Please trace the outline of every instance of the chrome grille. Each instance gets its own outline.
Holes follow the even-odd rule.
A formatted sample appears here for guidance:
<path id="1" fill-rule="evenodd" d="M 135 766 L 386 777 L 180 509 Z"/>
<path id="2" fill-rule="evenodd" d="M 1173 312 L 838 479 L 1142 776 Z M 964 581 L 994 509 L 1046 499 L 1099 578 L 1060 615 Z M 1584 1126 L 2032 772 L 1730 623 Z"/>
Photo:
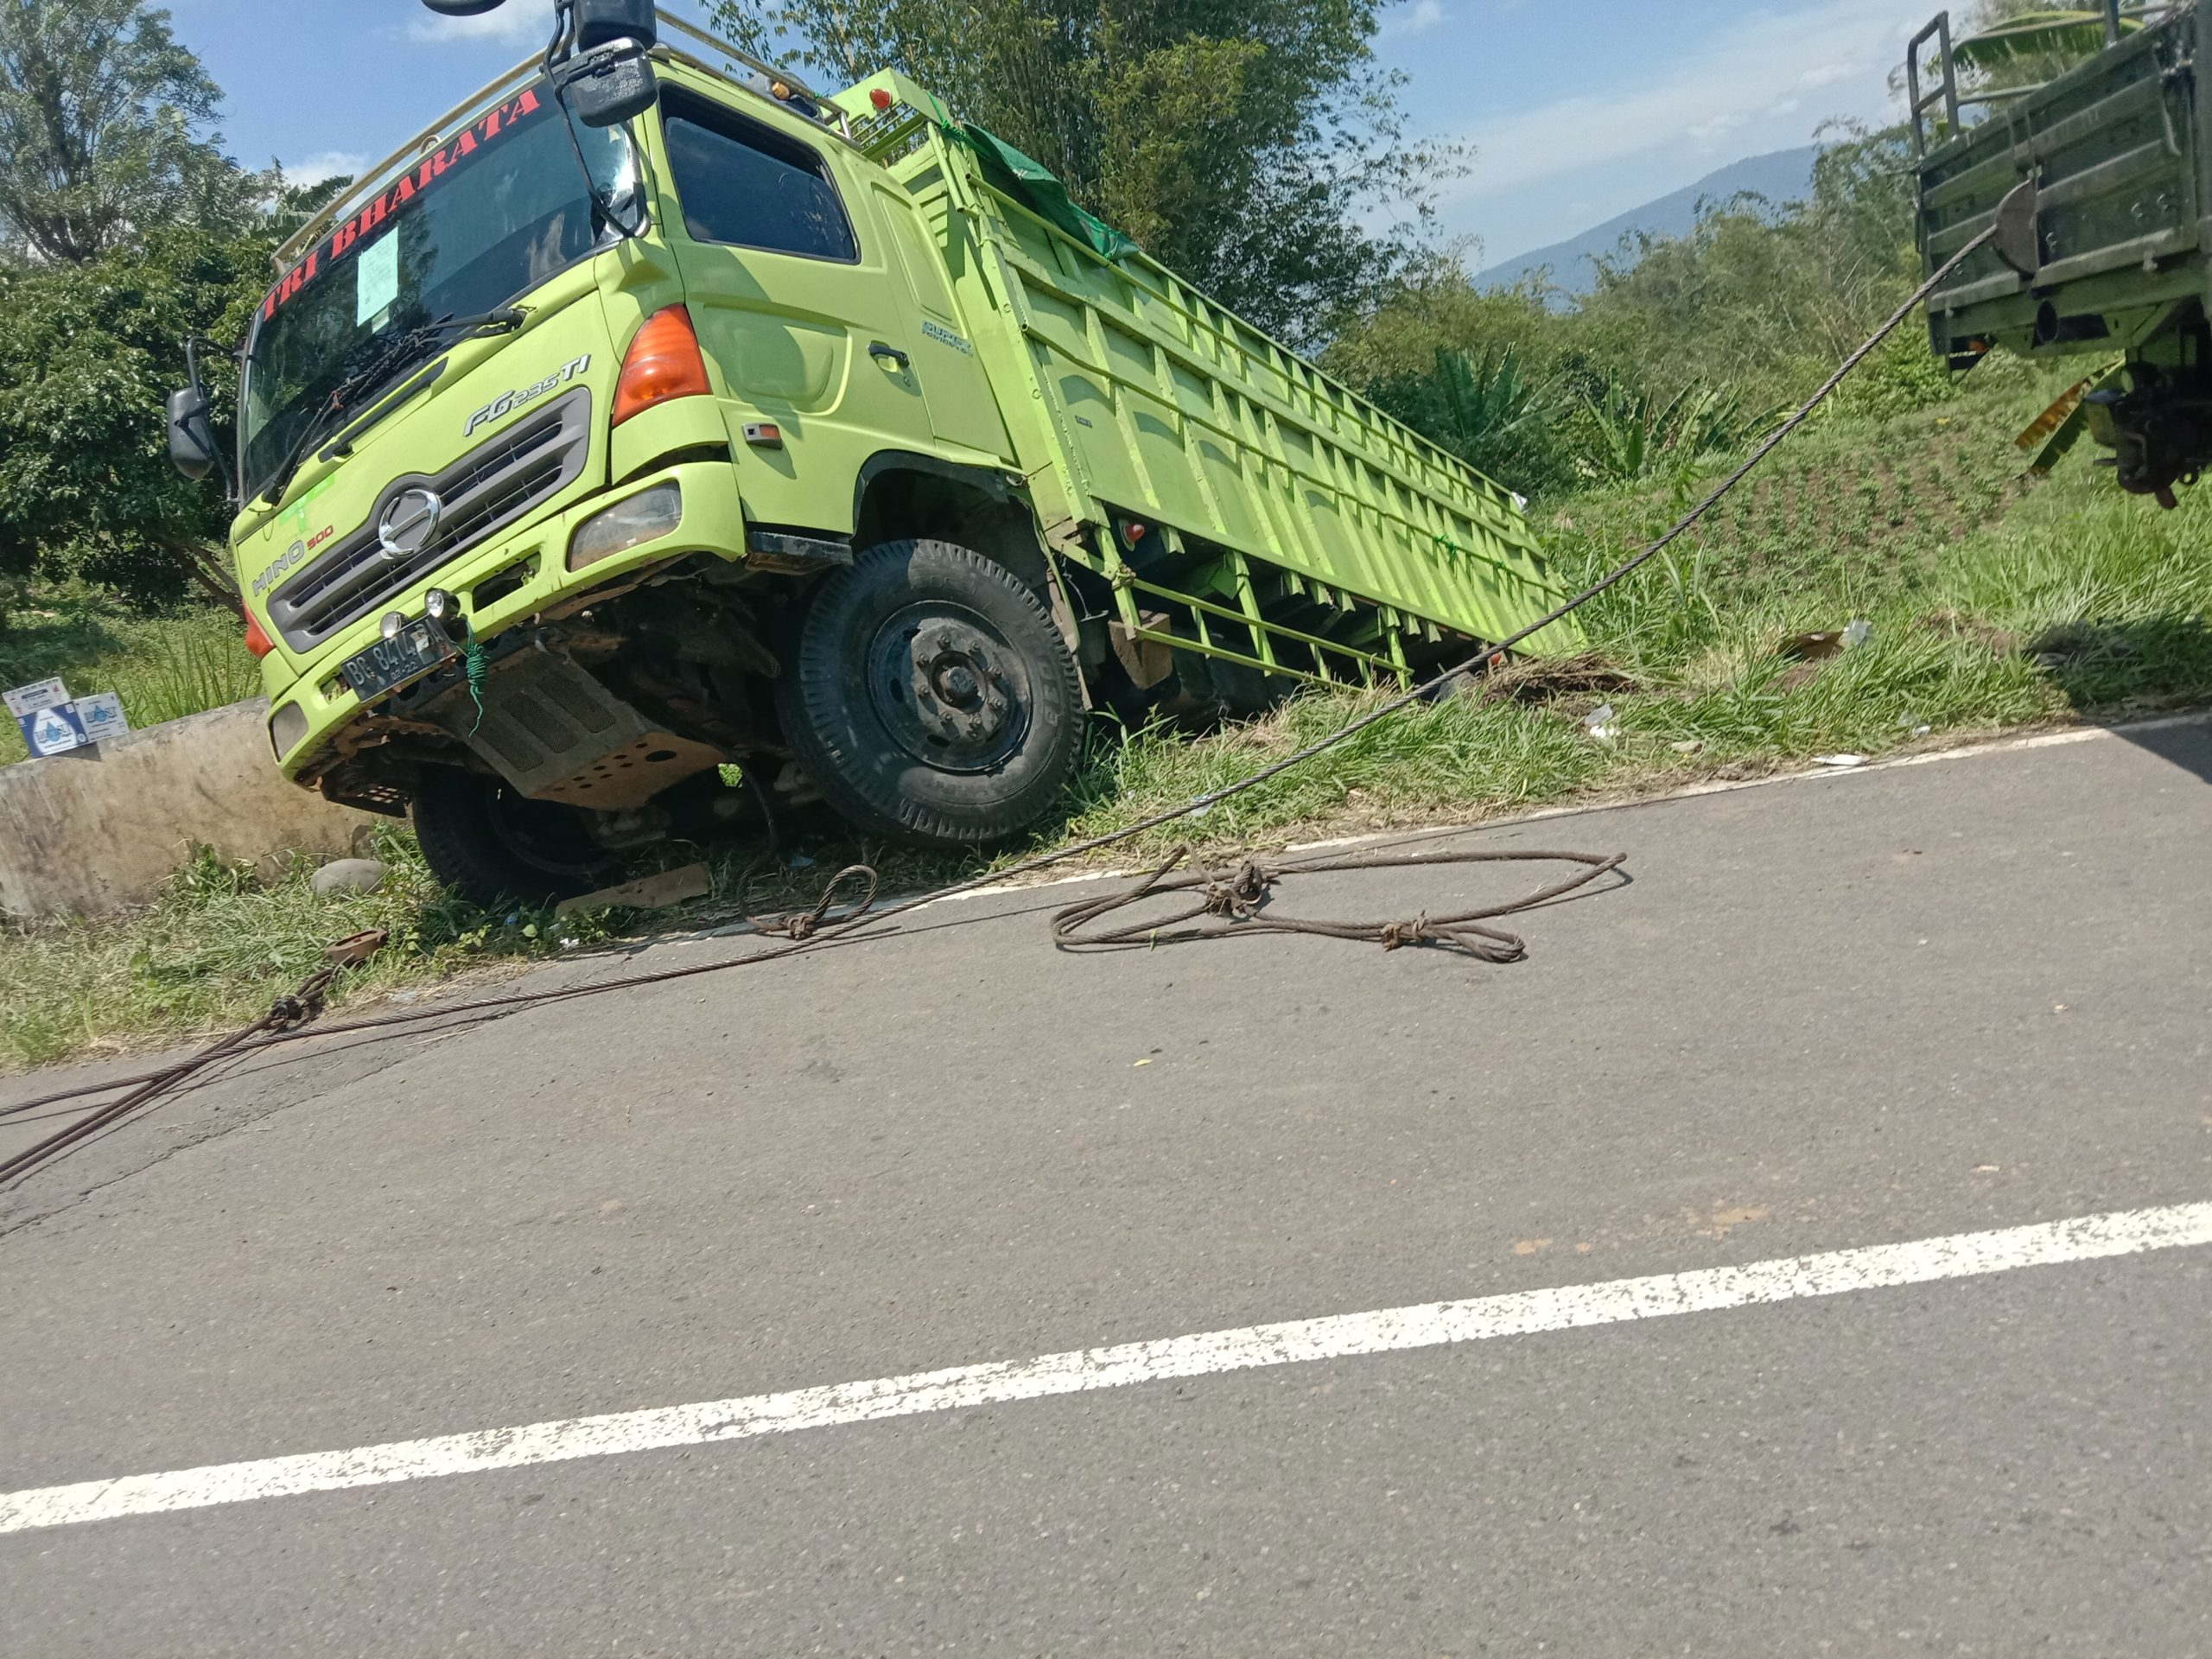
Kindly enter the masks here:
<path id="1" fill-rule="evenodd" d="M 364 525 L 276 589 L 269 601 L 270 620 L 294 651 L 309 651 L 571 485 L 582 474 L 588 458 L 591 431 L 589 389 L 580 387 L 475 449 L 437 475 L 409 474 L 392 480 L 380 494 Z M 388 556 L 378 541 L 377 525 L 386 506 L 401 493 L 424 486 L 438 494 L 445 508 L 435 536 L 415 555 L 397 561 Z"/>

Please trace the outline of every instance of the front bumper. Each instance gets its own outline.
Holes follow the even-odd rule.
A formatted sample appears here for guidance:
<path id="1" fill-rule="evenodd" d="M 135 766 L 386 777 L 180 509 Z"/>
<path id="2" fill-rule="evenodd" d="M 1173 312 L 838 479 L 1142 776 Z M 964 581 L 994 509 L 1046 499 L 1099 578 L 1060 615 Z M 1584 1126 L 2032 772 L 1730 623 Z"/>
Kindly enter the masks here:
<path id="1" fill-rule="evenodd" d="M 455 594 L 475 635 L 487 641 L 514 625 L 585 592 L 615 584 L 641 567 L 702 551 L 734 560 L 745 556 L 745 531 L 736 469 L 724 460 L 682 463 L 639 476 L 503 535 L 432 573 L 387 607 L 412 619 L 423 613 L 423 594 L 435 586 Z M 337 634 L 304 665 L 298 678 L 275 698 L 270 715 L 271 743 L 284 776 L 310 783 L 336 736 L 365 712 L 358 698 L 339 677 L 340 665 L 380 638 L 381 610 Z M 570 541 L 580 524 L 620 501 L 673 480 L 683 491 L 683 515 L 674 531 L 575 571 L 566 568 Z M 474 595 L 480 588 L 498 593 L 480 608 Z"/>

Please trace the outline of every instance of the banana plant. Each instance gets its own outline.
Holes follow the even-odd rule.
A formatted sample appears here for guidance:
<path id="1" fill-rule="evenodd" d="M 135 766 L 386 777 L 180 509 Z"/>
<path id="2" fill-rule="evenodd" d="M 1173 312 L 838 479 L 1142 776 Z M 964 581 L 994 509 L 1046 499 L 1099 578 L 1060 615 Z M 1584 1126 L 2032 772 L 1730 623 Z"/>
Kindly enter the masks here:
<path id="1" fill-rule="evenodd" d="M 2057 56 L 2086 58 L 2102 49 L 2107 43 L 2105 11 L 2101 8 L 2051 8 L 2024 11 L 1993 27 L 1955 41 L 1952 54 L 1959 65 L 1987 72 L 2002 70 Z M 2123 35 L 2143 29 L 2150 6 L 2124 10 L 2119 23 Z"/>

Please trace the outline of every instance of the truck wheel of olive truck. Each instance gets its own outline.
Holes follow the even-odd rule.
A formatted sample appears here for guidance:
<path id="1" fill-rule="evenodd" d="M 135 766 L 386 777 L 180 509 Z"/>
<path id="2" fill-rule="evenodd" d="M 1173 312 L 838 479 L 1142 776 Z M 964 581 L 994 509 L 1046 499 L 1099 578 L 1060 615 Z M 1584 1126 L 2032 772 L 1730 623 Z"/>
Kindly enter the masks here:
<path id="1" fill-rule="evenodd" d="M 609 868 L 606 855 L 593 842 L 577 808 L 525 798 L 499 779 L 448 766 L 425 766 L 416 785 L 410 810 L 418 842 L 429 871 L 440 882 L 479 904 L 492 905 L 505 901 L 537 906 L 588 892 Z"/>
<path id="2" fill-rule="evenodd" d="M 850 568 L 831 574 L 814 592 L 798 624 L 792 659 L 776 688 L 779 718 L 792 755 L 833 808 L 859 829 L 913 845 L 953 849 L 1007 838 L 1047 812 L 1076 767 L 1084 738 L 1084 703 L 1075 662 L 1044 605 L 1006 566 L 952 543 L 925 539 L 888 542 L 861 551 Z"/>

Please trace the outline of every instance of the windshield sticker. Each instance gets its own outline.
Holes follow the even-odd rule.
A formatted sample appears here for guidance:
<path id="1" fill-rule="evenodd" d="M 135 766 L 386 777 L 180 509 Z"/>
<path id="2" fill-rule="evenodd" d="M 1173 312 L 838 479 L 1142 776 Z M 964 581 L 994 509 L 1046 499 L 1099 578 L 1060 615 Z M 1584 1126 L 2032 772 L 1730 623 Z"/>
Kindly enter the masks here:
<path id="1" fill-rule="evenodd" d="M 524 88 L 515 99 L 506 100 L 460 133 L 454 140 L 426 156 L 416 168 L 365 206 L 283 277 L 262 303 L 261 316 L 265 321 L 328 267 L 352 253 L 365 237 L 372 238 L 392 213 L 432 186 L 451 166 L 499 138 L 512 127 L 543 107 L 534 88 Z"/>
<path id="2" fill-rule="evenodd" d="M 543 379 L 531 385 L 509 391 L 475 411 L 467 421 L 464 436 L 473 435 L 482 425 L 505 417 L 588 371 L 592 359 L 588 353 L 571 360 Z"/>
<path id="3" fill-rule="evenodd" d="M 370 245 L 359 256 L 356 271 L 356 324 L 367 324 L 397 301 L 400 289 L 399 241 L 397 232 L 388 232 Z"/>

